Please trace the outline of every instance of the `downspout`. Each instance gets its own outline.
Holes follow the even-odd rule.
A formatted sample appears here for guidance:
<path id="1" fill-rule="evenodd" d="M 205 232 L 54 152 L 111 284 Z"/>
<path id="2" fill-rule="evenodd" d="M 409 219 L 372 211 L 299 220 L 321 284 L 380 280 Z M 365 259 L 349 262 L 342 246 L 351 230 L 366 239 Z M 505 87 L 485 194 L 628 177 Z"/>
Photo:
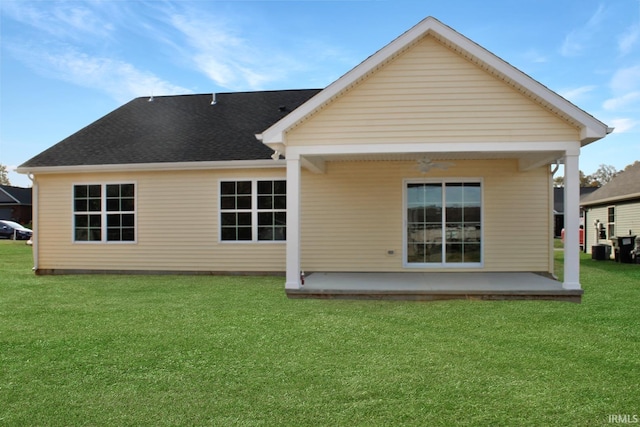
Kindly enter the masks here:
<path id="1" fill-rule="evenodd" d="M 38 219 L 39 215 L 38 204 L 39 197 L 38 196 L 38 186 L 37 181 L 33 175 L 34 174 L 27 174 L 27 177 L 31 180 L 32 184 L 32 226 L 33 230 L 32 241 L 33 266 L 33 270 L 37 275 L 38 267 L 38 257 L 39 249 L 38 240 L 39 236 L 38 227 Z"/>

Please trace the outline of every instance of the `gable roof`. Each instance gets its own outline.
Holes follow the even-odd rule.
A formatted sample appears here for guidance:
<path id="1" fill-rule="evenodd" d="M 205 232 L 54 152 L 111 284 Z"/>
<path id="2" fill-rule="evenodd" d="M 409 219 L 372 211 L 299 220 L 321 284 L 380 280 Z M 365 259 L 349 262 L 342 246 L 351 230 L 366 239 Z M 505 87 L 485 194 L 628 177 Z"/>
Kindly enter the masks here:
<path id="1" fill-rule="evenodd" d="M 32 189 L 30 188 L 17 187 L 5 185 L 0 185 L 0 205 L 32 205 Z"/>
<path id="2" fill-rule="evenodd" d="M 636 162 L 599 189 L 583 199 L 581 205 L 586 206 L 633 199 L 640 199 L 640 160 Z"/>
<path id="3" fill-rule="evenodd" d="M 319 89 L 227 93 L 216 94 L 214 104 L 211 94 L 168 96 L 137 98 L 122 106 L 27 161 L 18 168 L 19 172 L 28 172 L 35 168 L 61 167 L 95 165 L 108 165 L 193 162 L 270 159 L 273 151 L 255 139 L 255 133 L 267 128 L 317 93 Z"/>
<path id="4" fill-rule="evenodd" d="M 289 130 L 326 105 L 373 72 L 400 54 L 409 47 L 424 37 L 432 36 L 448 47 L 491 74 L 499 78 L 563 119 L 580 129 L 581 145 L 585 145 L 602 138 L 614 130 L 519 70 L 433 17 L 428 17 L 351 70 L 301 106 L 291 114 L 285 117 L 256 137 L 274 149 L 281 149 L 285 141 L 284 134 Z"/>

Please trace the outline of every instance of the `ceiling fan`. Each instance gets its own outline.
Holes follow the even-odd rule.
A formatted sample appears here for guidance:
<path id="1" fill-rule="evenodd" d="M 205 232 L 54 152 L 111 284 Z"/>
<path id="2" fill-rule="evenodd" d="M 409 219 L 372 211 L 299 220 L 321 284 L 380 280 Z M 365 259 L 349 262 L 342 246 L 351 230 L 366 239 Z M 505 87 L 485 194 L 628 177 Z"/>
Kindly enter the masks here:
<path id="1" fill-rule="evenodd" d="M 435 168 L 445 170 L 452 166 L 456 164 L 449 162 L 440 162 L 434 161 L 427 157 L 423 157 L 417 161 L 417 168 L 421 173 L 426 173 Z"/>

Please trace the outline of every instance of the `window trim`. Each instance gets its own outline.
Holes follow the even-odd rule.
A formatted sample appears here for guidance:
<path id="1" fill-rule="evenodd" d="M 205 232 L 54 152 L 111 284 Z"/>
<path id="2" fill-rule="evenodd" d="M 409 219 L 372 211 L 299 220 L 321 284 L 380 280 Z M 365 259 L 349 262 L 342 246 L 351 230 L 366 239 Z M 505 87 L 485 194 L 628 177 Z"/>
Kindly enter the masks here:
<path id="1" fill-rule="evenodd" d="M 484 249 L 486 224 L 484 211 L 485 207 L 485 187 L 483 178 L 469 177 L 453 177 L 451 178 L 412 178 L 404 179 L 402 185 L 403 220 L 402 237 L 403 245 L 402 258 L 403 268 L 414 269 L 473 269 L 484 268 L 485 258 L 485 253 Z M 440 184 L 445 185 L 449 183 L 466 184 L 480 184 L 480 222 L 481 226 L 480 235 L 480 262 L 476 263 L 456 263 L 446 262 L 444 255 L 442 261 L 437 263 L 412 263 L 408 262 L 408 237 L 407 233 L 408 225 L 408 194 L 407 190 L 409 184 Z M 442 220 L 443 236 L 445 232 L 446 221 Z M 444 249 L 447 245 L 443 244 L 443 255 L 445 254 Z M 443 192 L 443 203 L 445 195 Z"/>
<path id="2" fill-rule="evenodd" d="M 117 181 L 83 182 L 73 182 L 71 186 L 71 240 L 72 244 L 125 244 L 138 244 L 138 182 L 133 180 L 119 180 Z M 107 240 L 107 216 L 110 212 L 106 210 L 107 190 L 107 185 L 125 185 L 131 183 L 134 187 L 134 210 L 130 212 L 134 214 L 134 239 L 125 241 L 121 240 L 113 241 Z M 76 240 L 75 236 L 76 232 L 75 223 L 75 186 L 90 186 L 98 185 L 101 187 L 101 197 L 100 195 L 101 205 L 100 213 L 101 221 L 101 240 Z"/>
<path id="3" fill-rule="evenodd" d="M 607 235 L 607 239 L 609 240 L 613 239 L 616 235 L 615 233 L 616 217 L 616 205 L 608 205 L 607 208 L 607 229 L 606 227 Z M 613 210 L 613 221 L 610 221 L 610 211 Z"/>
<path id="4" fill-rule="evenodd" d="M 218 202 L 218 224 L 217 228 L 218 238 L 218 243 L 223 244 L 286 244 L 287 239 L 279 240 L 258 240 L 258 213 L 268 211 L 268 210 L 260 210 L 257 208 L 258 194 L 258 181 L 283 181 L 286 183 L 286 177 L 260 177 L 256 178 L 246 177 L 227 177 L 218 179 L 216 191 Z M 222 240 L 222 214 L 225 212 L 237 212 L 240 211 L 251 211 L 251 220 L 252 240 Z M 240 182 L 247 181 L 251 182 L 251 209 L 233 210 L 229 210 L 223 211 L 222 205 L 221 182 Z M 283 210 L 271 210 L 271 212 L 284 211 L 286 216 L 287 211 L 286 208 Z"/>

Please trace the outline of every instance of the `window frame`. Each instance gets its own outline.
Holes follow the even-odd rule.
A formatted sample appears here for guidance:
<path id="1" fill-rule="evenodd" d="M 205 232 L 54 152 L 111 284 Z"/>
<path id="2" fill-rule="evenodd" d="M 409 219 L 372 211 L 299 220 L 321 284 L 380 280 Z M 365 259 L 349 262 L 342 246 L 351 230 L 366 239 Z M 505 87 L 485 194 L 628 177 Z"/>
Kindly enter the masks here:
<path id="1" fill-rule="evenodd" d="M 258 197 L 259 199 L 258 188 L 259 182 L 271 182 L 273 187 L 273 182 L 277 181 L 281 181 L 287 184 L 286 177 L 262 177 L 258 178 L 236 177 L 231 177 L 227 178 L 219 178 L 217 187 L 218 209 L 218 243 L 225 244 L 286 244 L 286 234 L 287 226 L 286 222 L 287 216 L 286 201 L 287 193 L 285 190 L 285 209 L 258 209 Z M 222 217 L 224 213 L 232 213 L 230 212 L 245 213 L 251 213 L 251 239 L 241 240 L 226 240 L 222 238 L 223 221 Z M 251 182 L 251 207 L 248 209 L 230 209 L 222 207 L 223 194 L 222 193 L 222 183 L 227 182 Z M 282 212 L 285 214 L 284 239 L 278 240 L 272 239 L 268 240 L 264 239 L 259 239 L 259 228 L 261 227 L 258 223 L 259 214 L 268 212 Z"/>
<path id="2" fill-rule="evenodd" d="M 608 206 L 607 207 L 607 239 L 611 239 L 617 235 L 615 235 L 616 213 L 616 206 L 614 205 L 610 205 Z M 613 221 L 610 220 L 613 218 Z"/>
<path id="3" fill-rule="evenodd" d="M 476 269 L 484 267 L 485 257 L 484 245 L 485 241 L 485 231 L 486 225 L 484 211 L 485 204 L 484 199 L 484 182 L 482 178 L 468 177 L 453 177 L 449 178 L 404 179 L 402 184 L 403 210 L 403 258 L 402 260 L 404 268 L 415 269 Z M 479 184 L 480 190 L 480 262 L 464 262 L 458 263 L 446 261 L 446 249 L 447 243 L 443 238 L 442 247 L 442 260 L 439 262 L 427 263 L 428 262 L 417 263 L 409 262 L 408 243 L 408 209 L 409 205 L 408 194 L 408 189 L 410 184 L 440 184 L 443 189 L 449 184 Z M 446 213 L 446 192 L 443 190 L 442 199 L 442 212 L 441 216 L 442 230 L 442 236 L 446 236 L 446 226 L 447 222 Z"/>
<path id="4" fill-rule="evenodd" d="M 138 244 L 138 185 L 137 181 L 129 181 L 85 182 L 75 182 L 71 184 L 71 240 L 73 244 Z M 86 211 L 87 212 L 95 212 L 95 215 L 100 215 L 100 240 L 76 240 L 76 214 L 81 214 L 85 211 L 76 211 L 76 186 L 100 186 L 100 209 L 95 211 Z M 107 187 L 114 185 L 133 185 L 134 192 L 133 199 L 133 211 L 121 211 L 123 210 L 113 211 L 107 210 Z M 133 214 L 133 240 L 108 240 L 108 215 L 119 214 Z"/>

